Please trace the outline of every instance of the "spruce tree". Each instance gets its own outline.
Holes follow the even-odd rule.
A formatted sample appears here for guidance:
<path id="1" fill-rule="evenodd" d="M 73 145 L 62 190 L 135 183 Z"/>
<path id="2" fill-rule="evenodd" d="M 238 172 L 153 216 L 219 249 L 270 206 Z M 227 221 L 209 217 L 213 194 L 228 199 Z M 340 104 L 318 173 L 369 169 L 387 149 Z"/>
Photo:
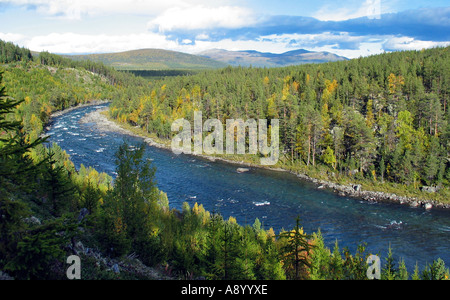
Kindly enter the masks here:
<path id="1" fill-rule="evenodd" d="M 51 215 L 58 217 L 67 212 L 73 207 L 74 195 L 76 188 L 72 182 L 66 169 L 62 166 L 58 164 L 54 157 L 56 155 L 51 148 L 45 151 L 46 155 L 44 163 L 42 167 L 43 171 L 44 182 L 45 182 L 43 191 L 46 198 L 46 205 L 48 208 Z"/>

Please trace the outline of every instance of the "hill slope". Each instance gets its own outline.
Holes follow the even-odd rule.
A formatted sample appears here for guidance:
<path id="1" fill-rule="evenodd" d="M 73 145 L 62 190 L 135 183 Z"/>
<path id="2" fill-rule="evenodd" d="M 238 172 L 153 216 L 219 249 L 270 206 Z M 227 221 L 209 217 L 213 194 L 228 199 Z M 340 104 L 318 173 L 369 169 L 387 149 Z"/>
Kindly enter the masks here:
<path id="1" fill-rule="evenodd" d="M 282 54 L 266 53 L 255 51 L 230 51 L 218 49 L 212 49 L 214 50 L 209 50 L 199 53 L 199 55 L 235 66 L 249 66 L 251 65 L 255 67 L 279 67 L 312 63 L 319 63 L 349 60 L 347 58 L 327 52 L 313 52 L 301 49 L 287 52 Z"/>
<path id="2" fill-rule="evenodd" d="M 106 65 L 111 66 L 119 70 L 189 70 L 212 69 L 227 67 L 227 64 L 213 60 L 209 58 L 173 51 L 158 49 L 142 49 L 116 53 L 80 55 L 67 55 L 64 56 L 76 60 L 90 60 L 104 63 Z"/>

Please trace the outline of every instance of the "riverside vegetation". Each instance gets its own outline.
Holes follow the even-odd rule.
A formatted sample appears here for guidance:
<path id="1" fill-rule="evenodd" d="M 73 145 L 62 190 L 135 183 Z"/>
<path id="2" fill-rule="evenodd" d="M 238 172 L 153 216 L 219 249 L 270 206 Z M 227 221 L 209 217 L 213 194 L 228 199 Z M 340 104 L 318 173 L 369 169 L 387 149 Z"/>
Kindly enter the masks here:
<path id="1" fill-rule="evenodd" d="M 450 193 L 449 189 L 450 171 L 449 155 L 450 149 L 449 98 L 449 47 L 436 49 L 385 54 L 350 61 L 272 69 L 250 68 L 230 68 L 205 72 L 191 76 L 168 78 L 141 89 L 129 88 L 119 97 L 114 98 L 110 107 L 110 116 L 121 123 L 139 127 L 143 132 L 163 141 L 172 138 L 171 125 L 174 120 L 184 118 L 193 122 L 194 111 L 203 111 L 203 119 L 219 119 L 224 125 L 227 119 L 280 119 L 280 162 L 275 166 L 314 178 L 344 184 L 360 184 L 367 190 L 392 193 L 404 196 L 435 200 L 449 205 Z M 259 156 L 226 156 L 226 158 L 258 164 Z"/>
<path id="2" fill-rule="evenodd" d="M 314 68 L 340 68 L 341 64 L 275 70 L 230 68 L 212 72 L 216 75 L 230 76 L 221 83 L 211 84 L 210 89 L 231 89 L 230 94 L 238 85 L 244 94 L 252 90 L 237 84 L 239 75 L 249 85 L 254 74 L 263 74 L 263 87 L 275 92 L 279 83 L 287 98 L 254 98 L 246 103 L 239 92 L 230 101 L 241 101 L 241 106 L 234 106 L 223 96 L 209 96 L 194 82 L 206 74 L 178 78 L 152 83 L 125 73 L 120 73 L 96 63 L 74 62 L 45 52 L 34 58 L 27 50 L 2 41 L 0 45 L 3 67 L 0 103 L 0 277 L 22 279 L 65 279 L 65 258 L 75 253 L 82 257 L 82 275 L 84 279 L 156 279 L 164 278 L 251 279 L 366 279 L 367 255 L 363 244 L 354 255 L 336 245 L 333 249 L 325 248 L 320 231 L 309 235 L 303 231 L 299 218 L 294 229 L 276 234 L 272 229 L 263 229 L 258 219 L 252 226 L 240 226 L 232 216 L 226 221 L 220 215 L 206 211 L 200 203 L 190 207 L 186 202 L 181 210 L 170 209 L 168 197 L 157 188 L 154 178 L 155 171 L 150 161 L 143 159 L 144 146 L 133 152 L 126 143 L 116 153 L 117 176 L 115 180 L 90 168 L 75 169 L 68 155 L 56 145 L 46 145 L 41 134 L 52 112 L 97 99 L 113 99 L 111 114 L 122 121 L 141 126 L 163 137 L 170 137 L 167 127 L 171 118 L 188 117 L 195 105 L 208 105 L 204 111 L 220 119 L 237 109 L 248 109 L 248 117 L 257 117 L 251 111 L 272 117 L 278 116 L 287 127 L 294 109 L 277 105 L 300 105 L 302 91 L 294 101 L 296 80 L 277 75 Z M 358 137 L 374 134 L 363 113 L 347 108 L 342 110 L 342 125 L 345 129 L 342 153 L 325 143 L 326 138 L 312 129 L 323 121 L 323 116 L 340 113 L 332 104 L 333 96 L 323 103 L 326 91 L 334 95 L 339 88 L 330 90 L 324 80 L 323 93 L 312 98 L 305 97 L 311 105 L 317 101 L 323 115 L 312 109 L 307 116 L 317 116 L 314 122 L 293 124 L 294 129 L 304 124 L 311 134 L 304 136 L 310 143 L 305 145 L 299 140 L 291 141 L 288 127 L 284 128 L 283 145 L 289 161 L 314 168 L 341 176 L 351 170 L 362 180 L 404 182 L 391 157 L 384 157 L 386 170 L 372 172 L 366 160 L 379 167 L 375 153 L 366 157 L 364 151 L 350 142 L 366 143 Z M 434 172 L 422 170 L 423 166 L 412 165 L 418 182 L 443 186 L 440 192 L 446 191 L 448 181 L 448 166 L 442 157 L 448 149 L 447 140 L 441 136 L 448 133 L 445 109 L 435 118 L 426 118 L 420 123 L 402 109 L 390 124 L 392 143 L 405 152 L 423 138 L 423 159 L 428 160 L 431 149 L 435 149 L 438 168 Z M 395 262 L 390 252 L 383 265 L 382 279 L 448 279 L 449 271 L 440 259 L 420 270 L 408 271 L 402 261 Z M 426 52 L 409 54 L 437 59 L 448 54 L 448 49 L 434 49 Z M 372 112 L 375 123 L 381 126 L 381 116 L 390 120 L 390 111 Z M 438 102 L 446 101 L 446 93 L 441 89 L 435 92 Z M 360 99 L 349 97 L 350 105 L 359 110 Z M 426 124 L 431 133 L 417 134 Z M 402 102 L 399 93 L 394 100 Z M 337 120 L 330 117 L 329 126 Z M 306 108 L 295 110 L 299 115 Z M 444 86 L 444 79 L 440 79 L 440 87 Z M 361 134 L 358 126 L 365 128 Z M 399 153 L 402 160 L 405 153 Z M 349 66 L 358 62 L 348 62 Z"/>

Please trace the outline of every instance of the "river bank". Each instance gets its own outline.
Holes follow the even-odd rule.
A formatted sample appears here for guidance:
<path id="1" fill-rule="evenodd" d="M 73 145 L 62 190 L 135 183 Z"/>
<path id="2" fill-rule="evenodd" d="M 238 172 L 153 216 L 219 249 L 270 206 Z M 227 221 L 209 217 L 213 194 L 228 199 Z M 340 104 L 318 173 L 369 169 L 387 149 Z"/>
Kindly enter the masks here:
<path id="1" fill-rule="evenodd" d="M 41 133 L 40 137 L 42 138 L 46 136 L 46 133 L 50 128 L 52 121 L 52 119 L 61 116 L 70 112 L 74 110 L 79 109 L 85 107 L 100 105 L 110 102 L 109 100 L 94 100 L 83 104 L 79 104 L 75 106 L 70 107 L 63 110 L 57 111 L 52 112 L 49 118 L 49 120 L 45 126 L 45 131 Z"/>
<path id="2" fill-rule="evenodd" d="M 422 208 L 429 210 L 434 208 L 445 209 L 450 209 L 450 204 L 440 202 L 435 200 L 427 199 L 421 199 L 414 197 L 401 196 L 396 194 L 378 191 L 364 190 L 361 184 L 341 184 L 325 180 L 317 179 L 310 176 L 281 168 L 268 167 L 242 161 L 228 159 L 221 157 L 202 155 L 193 155 L 211 161 L 219 161 L 236 165 L 242 170 L 242 167 L 249 168 L 254 168 L 269 169 L 275 171 L 288 172 L 293 174 L 300 179 L 315 183 L 318 189 L 329 189 L 344 197 L 352 197 L 362 199 L 371 202 L 381 202 L 396 203 L 413 207 Z M 106 131 L 117 132 L 141 138 L 150 146 L 168 150 L 170 150 L 170 143 L 160 143 L 140 132 L 141 128 L 134 128 L 128 125 L 126 127 L 111 120 L 107 115 L 107 108 L 103 108 L 90 113 L 85 116 L 81 119 L 81 123 L 95 123 L 99 130 Z"/>

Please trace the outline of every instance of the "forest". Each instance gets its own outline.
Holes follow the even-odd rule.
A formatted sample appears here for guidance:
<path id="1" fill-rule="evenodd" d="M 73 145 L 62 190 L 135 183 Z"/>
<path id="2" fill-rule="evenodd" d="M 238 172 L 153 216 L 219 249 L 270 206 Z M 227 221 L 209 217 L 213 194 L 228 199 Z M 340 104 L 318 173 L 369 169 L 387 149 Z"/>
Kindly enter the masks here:
<path id="1" fill-rule="evenodd" d="M 445 79 L 434 74 L 428 87 L 421 79 L 424 97 L 432 97 L 441 111 L 430 116 L 425 110 L 418 111 L 406 100 L 399 74 L 393 76 L 395 95 L 385 95 L 382 89 L 367 99 L 349 88 L 341 90 L 330 72 L 341 70 L 346 79 L 350 73 L 341 63 L 280 69 L 229 68 L 195 75 L 172 78 L 151 82 L 95 64 L 70 62 L 46 52 L 31 58 L 24 49 L 18 48 L 12 52 L 25 53 L 2 63 L 0 83 L 0 278 L 31 279 L 66 279 L 66 257 L 77 253 L 82 259 L 82 279 L 195 279 L 296 280 L 300 279 L 367 280 L 367 253 L 362 243 L 354 254 L 337 243 L 333 249 L 325 247 L 320 231 L 313 233 L 303 232 L 300 215 L 294 228 L 277 233 L 271 228 L 264 228 L 257 218 L 252 225 L 240 226 L 233 217 L 226 219 L 196 203 L 192 208 L 186 202 L 180 210 L 170 209 L 170 200 L 155 184 L 155 169 L 149 160 L 143 158 L 144 145 L 137 149 L 125 143 L 116 151 L 116 180 L 85 165 L 77 170 L 66 153 L 57 144 L 49 145 L 41 134 L 47 125 L 52 112 L 99 99 L 112 99 L 111 114 L 122 121 L 138 125 L 167 139 L 170 135 L 169 120 L 183 116 L 188 119 L 194 108 L 202 109 L 204 113 L 222 119 L 243 113 L 246 117 L 279 117 L 283 125 L 285 154 L 289 161 L 312 167 L 322 165 L 332 171 L 345 173 L 350 167 L 360 171 L 355 176 L 374 176 L 395 182 L 407 182 L 408 178 L 400 177 L 389 147 L 394 147 L 401 159 L 422 141 L 423 153 L 415 154 L 423 160 L 429 159 L 430 153 L 435 153 L 436 170 L 423 170 L 423 165 L 411 164 L 422 184 L 448 186 L 448 165 L 444 160 L 448 152 L 448 134 Z M 402 260 L 395 261 L 391 252 L 383 259 L 382 280 L 434 280 L 449 279 L 449 270 L 439 258 L 422 269 L 408 270 Z M 434 49 L 420 53 L 404 53 L 380 56 L 380 60 L 403 61 L 403 56 L 433 59 L 444 65 L 448 49 Z M 334 133 L 323 128 L 341 127 L 344 137 L 340 143 L 336 142 Z M 374 148 L 368 155 L 360 143 L 373 142 Z M 348 69 L 370 72 L 367 68 L 358 69 L 358 62 L 349 62 Z M 2 53 L 11 53 L 11 45 L 0 43 Z M 158 277 L 142 271 L 142 265 L 156 271 Z M 412 92 L 409 96 L 416 104 L 424 100 Z M 303 126 L 308 129 L 306 136 L 297 134 Z M 326 152 L 336 160 L 327 164 Z M 385 170 L 381 173 L 379 160 L 384 160 Z M 372 99 L 372 112 L 366 105 Z M 113 271 L 116 264 L 120 266 L 120 272 Z M 388 132 L 381 139 L 382 128 Z M 379 107 L 384 99 L 386 107 Z M 377 166 L 371 174 L 371 165 Z"/>
<path id="2" fill-rule="evenodd" d="M 449 102 L 450 60 L 448 47 L 417 51 L 389 53 L 349 61 L 278 68 L 244 68 L 238 67 L 204 72 L 191 76 L 173 77 L 158 81 L 141 89 L 127 88 L 111 102 L 110 115 L 119 122 L 139 127 L 163 141 L 172 138 L 171 125 L 174 120 L 184 118 L 192 122 L 194 111 L 203 111 L 203 119 L 218 118 L 224 125 L 227 119 L 280 119 L 280 150 L 283 154 L 277 167 L 319 178 L 343 183 L 356 182 L 363 184 L 365 188 L 434 199 L 448 203 L 450 196 L 449 186 L 450 176 L 450 143 Z M 246 161 L 257 164 L 257 157 L 247 156 Z M 423 192 L 424 187 L 433 187 L 433 193 Z"/>

